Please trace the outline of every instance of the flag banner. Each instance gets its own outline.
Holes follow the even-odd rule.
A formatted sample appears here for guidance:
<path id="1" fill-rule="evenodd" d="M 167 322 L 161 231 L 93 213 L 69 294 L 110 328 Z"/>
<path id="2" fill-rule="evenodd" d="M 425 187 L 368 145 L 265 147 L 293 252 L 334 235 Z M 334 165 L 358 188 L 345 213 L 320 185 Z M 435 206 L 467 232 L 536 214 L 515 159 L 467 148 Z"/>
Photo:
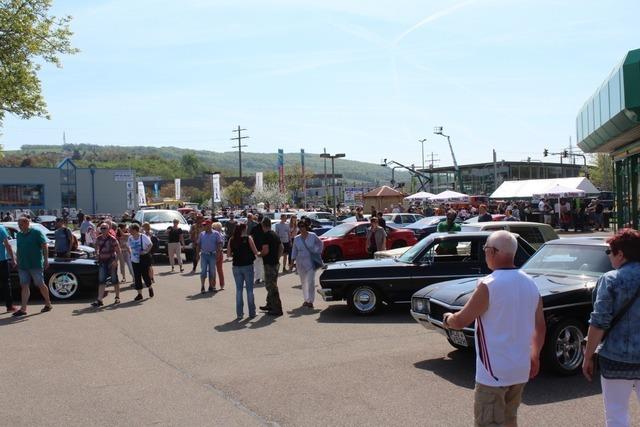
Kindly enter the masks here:
<path id="1" fill-rule="evenodd" d="M 175 178 L 174 182 L 175 184 L 175 198 L 176 200 L 180 200 L 181 198 L 181 179 L 179 178 Z"/>
<path id="2" fill-rule="evenodd" d="M 147 204 L 145 190 L 144 184 L 141 180 L 138 183 L 138 205 L 141 206 L 146 206 Z"/>
<path id="3" fill-rule="evenodd" d="M 213 174 L 212 177 L 212 201 L 215 203 L 219 203 L 222 201 L 221 198 L 220 177 L 220 174 Z"/>
<path id="4" fill-rule="evenodd" d="M 263 182 L 263 172 L 256 172 L 255 190 L 260 192 L 261 190 L 262 192 L 264 187 Z"/>
<path id="5" fill-rule="evenodd" d="M 280 192 L 284 192 L 285 190 L 284 164 L 284 153 L 283 149 L 278 149 L 278 162 L 279 184 L 279 188 Z"/>

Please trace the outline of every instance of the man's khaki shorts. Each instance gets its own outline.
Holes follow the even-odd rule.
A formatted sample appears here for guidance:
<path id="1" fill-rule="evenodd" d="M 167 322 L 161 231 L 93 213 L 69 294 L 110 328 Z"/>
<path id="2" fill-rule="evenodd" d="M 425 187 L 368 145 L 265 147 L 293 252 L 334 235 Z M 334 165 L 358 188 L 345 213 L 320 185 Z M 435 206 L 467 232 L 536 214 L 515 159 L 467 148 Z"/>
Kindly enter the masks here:
<path id="1" fill-rule="evenodd" d="M 517 416 L 517 410 L 521 402 L 522 395 L 525 384 L 517 384 L 509 386 L 499 387 L 492 387 L 476 383 L 474 397 L 474 412 L 475 426 L 487 427 L 502 426 L 509 423 L 515 423 Z"/>

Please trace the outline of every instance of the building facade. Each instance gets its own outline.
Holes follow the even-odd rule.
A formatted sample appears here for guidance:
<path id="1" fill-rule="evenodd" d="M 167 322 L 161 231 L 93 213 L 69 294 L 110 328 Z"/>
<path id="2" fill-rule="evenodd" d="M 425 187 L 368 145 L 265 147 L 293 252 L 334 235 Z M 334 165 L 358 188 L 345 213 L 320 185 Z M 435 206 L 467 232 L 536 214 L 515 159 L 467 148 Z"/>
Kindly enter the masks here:
<path id="1" fill-rule="evenodd" d="M 578 145 L 585 153 L 606 153 L 612 157 L 615 167 L 615 201 L 618 227 L 630 226 L 637 229 L 640 221 L 638 209 L 639 190 L 638 183 L 640 172 L 640 48 L 628 52 L 623 59 L 614 69 L 606 80 L 584 104 L 576 119 L 576 129 Z"/>
<path id="2" fill-rule="evenodd" d="M 432 180 L 427 187 L 426 191 L 436 194 L 446 190 L 462 191 L 466 194 L 473 195 L 491 195 L 504 181 L 577 177 L 584 171 L 584 166 L 570 163 L 556 163 L 533 161 L 524 161 L 510 162 L 504 161 L 463 165 L 459 166 L 462 177 L 463 189 L 457 188 L 455 176 L 455 170 L 453 166 L 426 169 L 422 172 L 428 174 Z"/>
<path id="3" fill-rule="evenodd" d="M 0 167 L 0 211 L 27 210 L 34 212 L 44 211 L 54 214 L 60 214 L 64 208 L 73 211 L 80 209 L 89 214 L 112 214 L 119 215 L 126 210 L 137 209 L 137 200 L 135 184 L 135 172 L 128 170 L 121 170 L 90 168 L 78 168 L 72 160 L 66 158 L 55 168 L 9 167 Z"/>

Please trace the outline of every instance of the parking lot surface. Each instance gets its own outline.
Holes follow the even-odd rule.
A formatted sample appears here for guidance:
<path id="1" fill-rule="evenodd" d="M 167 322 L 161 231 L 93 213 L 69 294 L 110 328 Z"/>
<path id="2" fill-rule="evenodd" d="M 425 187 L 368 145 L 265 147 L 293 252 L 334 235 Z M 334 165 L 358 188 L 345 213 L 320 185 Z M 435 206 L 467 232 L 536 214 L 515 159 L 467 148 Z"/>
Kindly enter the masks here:
<path id="1" fill-rule="evenodd" d="M 455 350 L 439 334 L 425 330 L 409 317 L 408 306 L 394 307 L 374 317 L 354 317 L 344 303 L 326 303 L 317 299 L 315 309 L 301 308 L 302 294 L 295 273 L 282 276 L 279 281 L 285 315 L 277 318 L 260 315 L 254 319 L 235 320 L 235 292 L 230 263 L 225 263 L 226 289 L 215 294 L 199 294 L 199 276 L 169 272 L 169 266 L 156 266 L 156 297 L 137 303 L 132 302 L 135 292 L 126 285 L 120 306 L 112 306 L 113 293 L 106 298 L 103 310 L 89 308 L 90 299 L 56 304 L 52 313 L 38 314 L 42 303 L 33 300 L 28 317 L 15 320 L 8 314 L 0 314 L 0 334 L 2 338 L 0 391 L 4 399 L 0 411 L 1 425 L 194 425 L 250 426 L 255 425 L 314 426 L 326 425 L 471 426 L 474 377 L 474 355 Z M 580 376 L 564 378 L 544 373 L 527 386 L 519 414 L 521 426 L 604 425 L 599 382 L 589 383 Z M 255 292 L 257 305 L 263 305 L 266 292 L 259 285 Z M 640 418 L 639 404 L 632 402 L 632 413 L 637 425 Z"/>

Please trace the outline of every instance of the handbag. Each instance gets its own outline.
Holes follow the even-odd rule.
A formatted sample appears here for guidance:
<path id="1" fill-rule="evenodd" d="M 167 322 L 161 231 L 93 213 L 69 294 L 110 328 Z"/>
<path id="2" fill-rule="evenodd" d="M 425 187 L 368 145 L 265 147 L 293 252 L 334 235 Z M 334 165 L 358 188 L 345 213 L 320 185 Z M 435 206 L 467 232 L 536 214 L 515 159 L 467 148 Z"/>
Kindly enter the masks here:
<path id="1" fill-rule="evenodd" d="M 301 237 L 301 242 L 302 240 L 303 244 L 309 253 L 311 258 L 313 269 L 316 270 L 325 267 L 320 254 L 313 252 L 311 252 L 306 244 L 305 240 Z"/>
<path id="2" fill-rule="evenodd" d="M 608 334 L 619 321 L 626 313 L 631 306 L 637 299 L 640 294 L 640 285 L 634 296 L 629 299 L 619 310 L 615 315 L 611 321 L 609 328 L 604 332 L 601 342 L 605 339 Z M 594 369 L 594 373 L 598 368 L 598 353 L 595 351 L 592 357 Z M 587 336 L 581 341 L 583 354 L 585 353 L 587 342 Z"/>

